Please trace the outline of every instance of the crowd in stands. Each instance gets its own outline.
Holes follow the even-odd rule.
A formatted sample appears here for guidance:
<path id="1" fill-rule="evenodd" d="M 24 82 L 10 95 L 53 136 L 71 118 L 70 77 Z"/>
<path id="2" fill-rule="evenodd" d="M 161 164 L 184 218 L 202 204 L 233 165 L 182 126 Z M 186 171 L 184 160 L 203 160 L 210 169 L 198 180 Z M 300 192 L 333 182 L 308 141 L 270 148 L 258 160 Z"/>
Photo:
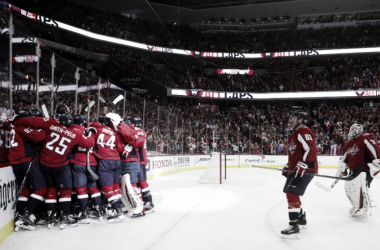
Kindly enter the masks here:
<path id="1" fill-rule="evenodd" d="M 207 154 L 214 150 L 223 151 L 232 154 L 287 154 L 287 137 L 290 132 L 288 124 L 290 116 L 295 109 L 293 101 L 268 101 L 252 102 L 230 101 L 227 107 L 216 104 L 200 104 L 192 99 L 173 99 L 164 97 L 160 98 L 154 97 L 150 100 L 145 100 L 140 96 L 128 93 L 126 100 L 125 113 L 122 101 L 117 107 L 116 111 L 126 119 L 138 116 L 144 120 L 144 128 L 147 133 L 147 142 L 148 150 L 155 153 L 170 154 Z M 372 134 L 380 145 L 380 123 L 379 106 L 380 102 L 375 99 L 352 99 L 350 100 L 316 100 L 303 102 L 303 108 L 311 113 L 312 121 L 309 125 L 314 130 L 319 155 L 343 155 L 343 144 L 348 140 L 347 134 L 352 123 L 359 123 L 364 125 L 366 131 Z M 13 91 L 13 108 L 18 109 L 30 109 L 35 108 L 35 91 L 29 90 Z M 74 114 L 74 102 L 75 94 L 71 92 L 57 92 L 57 97 L 59 101 L 67 104 Z M 6 98 L 6 90 L 2 88 L 1 117 L 2 123 L 9 115 L 9 102 Z M 104 89 L 101 94 L 105 99 L 112 100 L 121 92 L 113 89 Z M 40 93 L 40 101 L 49 106 L 51 99 L 51 92 Z M 95 104 L 90 113 L 90 121 L 96 121 L 98 112 Z M 88 95 L 78 95 L 78 103 L 82 106 L 86 105 Z M 111 107 L 101 103 L 99 114 L 110 112 Z M 92 92 L 91 99 L 96 99 L 96 93 Z"/>
<path id="2" fill-rule="evenodd" d="M 173 58 L 161 53 L 148 56 L 143 53 L 126 53 L 123 48 L 109 51 L 95 51 L 109 54 L 119 65 L 171 88 L 198 89 L 220 91 L 238 91 L 261 92 L 342 90 L 366 88 L 378 88 L 380 84 L 378 77 L 380 64 L 377 57 L 363 55 L 359 57 L 283 58 L 251 60 L 202 59 L 185 56 Z M 237 47 L 249 41 L 245 46 L 265 44 L 266 48 L 258 51 L 247 50 L 242 52 L 284 51 L 294 49 L 323 48 L 351 48 L 377 46 L 376 42 L 379 32 L 376 26 L 354 27 L 342 27 L 318 29 L 286 31 L 278 31 L 227 33 L 204 33 L 186 26 L 177 26 L 172 28 L 169 24 L 168 28 L 176 39 L 181 41 L 186 49 L 192 49 L 196 47 L 209 45 L 211 47 L 196 48 L 202 51 L 223 51 L 234 52 Z M 122 38 L 134 41 L 170 47 L 175 47 L 175 43 L 169 41 L 161 23 L 128 18 L 119 14 L 66 1 L 38 1 L 38 6 L 31 1 L 17 0 L 13 4 L 72 25 L 106 35 L 120 37 L 125 33 L 131 35 Z M 254 69 L 255 75 L 216 75 L 216 68 Z M 65 36 L 58 35 L 49 39 L 93 51 L 91 43 L 81 44 Z M 50 72 L 49 68 L 50 58 L 45 58 L 47 65 L 45 73 L 40 74 L 49 80 Z M 161 38 L 160 44 L 151 43 L 144 38 L 158 40 L 151 37 Z M 216 41 L 220 42 L 223 46 L 211 45 Z"/>
<path id="3" fill-rule="evenodd" d="M 227 63 L 224 61 L 215 61 L 211 67 L 202 61 L 198 61 L 197 59 L 185 60 L 178 56 L 175 60 L 171 60 L 162 56 L 158 58 L 151 57 L 148 59 L 141 55 L 130 55 L 121 53 L 115 54 L 113 58 L 122 65 L 129 69 L 133 70 L 140 75 L 151 79 L 172 88 L 198 89 L 220 91 L 266 92 L 312 91 L 350 90 L 354 90 L 366 88 L 379 88 L 380 84 L 380 78 L 377 77 L 380 73 L 380 65 L 377 58 L 360 57 L 356 58 L 321 58 L 314 60 L 299 59 L 287 60 L 259 60 L 256 62 L 250 62 L 248 66 L 246 62 Z M 216 64 L 221 68 L 246 69 L 254 69 L 254 75 L 232 75 L 226 74 L 218 75 L 215 66 Z"/>
<path id="4" fill-rule="evenodd" d="M 175 99 L 145 95 L 146 101 L 140 96 L 131 94 L 127 99 L 125 109 L 119 104 L 117 110 L 125 119 L 138 116 L 144 119 L 144 125 L 148 138 L 148 149 L 157 153 L 178 154 L 206 154 L 213 150 L 225 151 L 231 154 L 287 154 L 287 137 L 289 133 L 288 121 L 293 109 L 294 101 L 275 101 L 245 102 L 229 101 L 227 106 L 219 103 L 205 104 L 196 103 L 193 99 Z M 109 54 L 118 64 L 141 75 L 172 88 L 196 89 L 226 91 L 271 92 L 344 90 L 367 88 L 379 88 L 380 65 L 376 56 L 302 58 L 246 60 L 210 60 L 205 61 L 189 57 L 170 58 L 162 54 L 147 56 L 141 53 L 125 53 L 121 50 L 114 50 Z M 244 33 L 202 33 L 189 27 L 168 27 L 182 48 L 209 51 L 248 52 L 283 51 L 295 49 L 320 48 L 351 48 L 377 46 L 379 30 L 371 26 L 359 29 L 354 27 L 340 28 L 327 28 L 320 30 L 272 31 Z M 178 46 L 175 42 L 171 41 L 161 24 L 127 18 L 118 14 L 66 1 L 38 1 L 38 8 L 34 1 L 14 0 L 15 5 L 48 17 L 95 32 L 139 42 L 170 47 Z M 379 102 L 374 99 L 327 101 L 323 100 L 304 102 L 303 106 L 309 111 L 313 119 L 312 127 L 316 136 L 316 142 L 320 155 L 342 155 L 349 127 L 354 122 L 363 124 L 367 132 L 372 133 L 380 143 L 380 119 L 378 113 Z M 13 108 L 18 109 L 31 109 L 35 107 L 36 94 L 39 94 L 40 101 L 49 107 L 52 100 L 50 92 L 36 92 L 35 86 L 29 79 L 29 88 L 19 88 L 25 80 L 14 74 Z M 54 83 L 75 82 L 74 74 L 76 67 L 57 59 Z M 41 84 L 48 84 L 51 80 L 50 57 L 41 57 L 40 70 Z M 255 75 L 216 75 L 216 68 L 226 68 L 255 69 Z M 75 111 L 75 95 L 73 91 L 69 92 L 57 91 L 57 99 L 69 106 L 71 112 Z M 4 121 L 9 114 L 9 98 L 7 90 L 2 88 L 0 92 L 1 120 Z M 23 63 L 13 65 L 13 71 L 36 76 L 35 65 Z M 78 85 L 90 87 L 96 85 L 99 79 L 89 74 L 82 74 Z M 97 121 L 98 107 L 100 115 L 111 110 L 107 104 L 101 103 L 100 107 L 94 106 L 91 111 L 91 121 Z M 116 90 L 104 89 L 101 94 L 104 99 L 112 100 L 119 94 Z M 78 97 L 78 103 L 83 107 L 87 102 L 87 95 L 81 93 Z M 92 99 L 97 101 L 97 92 L 89 89 Z M 94 50 L 88 43 L 84 49 Z M 62 37 L 58 41 L 66 40 Z"/>
<path id="5" fill-rule="evenodd" d="M 24 0 L 13 0 L 12 4 L 38 14 L 84 29 L 97 33 L 121 38 L 142 43 L 153 45 L 201 51 L 236 52 L 264 52 L 287 51 L 298 49 L 304 49 L 317 48 L 321 49 L 342 48 L 353 48 L 378 46 L 380 32 L 376 26 L 368 26 L 359 28 L 355 27 L 336 27 L 320 29 L 295 30 L 279 30 L 248 32 L 214 32 L 208 33 L 200 31 L 185 25 L 166 24 L 169 34 L 159 21 L 153 22 L 135 19 L 102 9 L 97 9 L 90 6 L 78 4 L 73 1 L 43 0 L 32 1 Z"/>

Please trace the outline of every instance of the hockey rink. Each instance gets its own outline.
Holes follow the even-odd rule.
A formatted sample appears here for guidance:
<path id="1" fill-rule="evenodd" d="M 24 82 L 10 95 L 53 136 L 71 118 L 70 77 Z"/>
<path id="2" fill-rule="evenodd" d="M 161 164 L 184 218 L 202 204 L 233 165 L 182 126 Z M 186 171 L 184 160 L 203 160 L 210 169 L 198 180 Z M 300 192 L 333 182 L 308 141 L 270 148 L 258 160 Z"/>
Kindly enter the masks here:
<path id="1" fill-rule="evenodd" d="M 48 231 L 47 226 L 40 226 L 34 231 L 24 231 L 12 234 L 0 246 L 0 250 L 22 249 L 35 250 L 72 250 L 76 249 L 87 250 L 107 249 L 154 250 L 191 250 L 272 249 L 326 250 L 331 249 L 377 249 L 380 229 L 380 207 L 373 207 L 372 217 L 363 219 L 350 217 L 348 211 L 351 206 L 345 195 L 341 180 L 329 194 L 314 185 L 317 180 L 328 186 L 332 183 L 333 179 L 315 177 L 309 186 L 305 196 L 301 198 L 307 216 L 308 228 L 301 231 L 301 239 L 282 239 L 279 232 L 288 226 L 287 204 L 285 195 L 282 191 L 285 180 L 280 171 L 252 168 L 228 168 L 228 179 L 222 184 L 198 184 L 198 180 L 204 170 L 186 171 L 149 181 L 156 212 L 139 218 L 128 218 L 124 221 L 112 224 L 92 220 L 90 225 L 80 225 L 73 229 L 60 230 L 58 225 Z M 370 190 L 373 205 L 380 204 L 380 180 L 375 179 Z M 336 170 L 332 169 L 321 169 L 320 174 L 334 175 Z"/>

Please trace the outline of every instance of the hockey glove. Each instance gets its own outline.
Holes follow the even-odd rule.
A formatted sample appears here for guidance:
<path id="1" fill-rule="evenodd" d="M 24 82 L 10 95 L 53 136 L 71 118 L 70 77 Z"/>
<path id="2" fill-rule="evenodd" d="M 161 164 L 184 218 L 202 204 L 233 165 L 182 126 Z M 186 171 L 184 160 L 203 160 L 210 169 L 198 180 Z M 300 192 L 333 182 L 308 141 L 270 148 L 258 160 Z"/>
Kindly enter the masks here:
<path id="1" fill-rule="evenodd" d="M 336 174 L 337 177 L 341 177 L 344 178 L 348 176 L 347 171 L 348 167 L 346 163 L 341 160 L 339 161 L 338 162 L 338 168 Z"/>
<path id="2" fill-rule="evenodd" d="M 286 177 L 287 177 L 289 169 L 288 163 L 287 163 L 283 165 L 282 175 Z"/>
<path id="3" fill-rule="evenodd" d="M 302 178 L 305 172 L 308 168 L 308 165 L 304 162 L 299 161 L 295 167 L 295 178 L 297 178 L 297 175 L 300 175 L 301 179 Z"/>
<path id="4" fill-rule="evenodd" d="M 97 130 L 93 127 L 88 127 L 90 128 L 86 128 L 86 133 L 89 138 L 92 134 L 97 134 Z"/>
<path id="5" fill-rule="evenodd" d="M 373 163 L 369 163 L 366 165 L 368 165 L 370 169 L 370 173 L 371 177 L 376 178 L 380 178 L 380 166 L 379 162 L 380 163 L 379 159 L 375 159 L 371 162 Z"/>
<path id="6" fill-rule="evenodd" d="M 380 160 L 379 159 L 375 159 L 371 162 L 377 167 L 380 168 Z"/>
<path id="7" fill-rule="evenodd" d="M 123 120 L 122 119 L 119 114 L 113 113 L 110 113 L 106 114 L 106 117 L 109 118 L 113 125 L 115 130 L 117 130 L 117 128 Z"/>

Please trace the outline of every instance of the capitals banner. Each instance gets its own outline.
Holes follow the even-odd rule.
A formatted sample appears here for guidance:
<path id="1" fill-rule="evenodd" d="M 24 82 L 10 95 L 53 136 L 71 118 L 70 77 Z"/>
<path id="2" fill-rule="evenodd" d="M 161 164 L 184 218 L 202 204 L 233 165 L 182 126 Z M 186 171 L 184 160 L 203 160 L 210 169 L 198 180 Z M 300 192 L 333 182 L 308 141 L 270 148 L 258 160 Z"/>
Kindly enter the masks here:
<path id="1" fill-rule="evenodd" d="M 276 100 L 299 99 L 317 99 L 324 98 L 328 99 L 337 98 L 350 98 L 373 97 L 380 97 L 380 89 L 364 90 L 357 90 L 335 91 L 319 91 L 299 92 L 265 93 L 243 92 L 226 92 L 212 91 L 197 89 L 192 89 L 188 90 L 184 89 L 170 89 L 169 87 L 167 94 L 168 96 L 179 97 L 203 98 L 212 99 L 230 99 L 243 100 L 241 99 L 250 100 Z"/>
<path id="2" fill-rule="evenodd" d="M 31 62 L 36 62 L 38 61 L 38 57 L 34 55 L 23 55 L 25 56 L 21 56 L 13 57 L 12 59 L 12 63 L 16 63 Z"/>
<path id="3" fill-rule="evenodd" d="M 252 70 L 247 70 L 231 69 L 217 69 L 217 73 L 220 74 L 242 74 L 253 75 L 254 73 L 254 71 Z"/>
<path id="4" fill-rule="evenodd" d="M 177 49 L 144 44 L 119 38 L 104 35 L 91 32 L 87 30 L 72 26 L 41 15 L 24 10 L 7 2 L 0 0 L 0 6 L 9 9 L 19 15 L 32 20 L 77 34 L 92 39 L 112 43 L 142 50 L 160 53 L 168 53 L 180 55 L 197 57 L 220 58 L 249 59 L 256 59 L 270 57 L 295 57 L 299 56 L 306 57 L 322 55 L 354 54 L 371 53 L 380 52 L 380 47 L 374 47 L 364 48 L 320 50 L 313 49 L 309 50 L 303 50 L 285 51 L 262 53 L 247 53 L 225 52 L 208 52 L 188 50 Z M 378 26 L 378 21 L 373 24 Z"/>

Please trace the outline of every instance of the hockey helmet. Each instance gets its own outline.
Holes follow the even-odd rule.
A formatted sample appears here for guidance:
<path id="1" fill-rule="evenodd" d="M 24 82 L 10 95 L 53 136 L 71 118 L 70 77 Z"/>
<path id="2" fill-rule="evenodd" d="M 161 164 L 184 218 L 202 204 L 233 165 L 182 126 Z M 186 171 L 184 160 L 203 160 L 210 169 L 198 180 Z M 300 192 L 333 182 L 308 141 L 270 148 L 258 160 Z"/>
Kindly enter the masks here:
<path id="1" fill-rule="evenodd" d="M 133 117 L 130 119 L 130 123 L 134 125 L 136 127 L 141 127 L 142 123 L 142 122 L 141 118 L 137 117 Z"/>
<path id="2" fill-rule="evenodd" d="M 290 118 L 292 119 L 292 117 L 297 117 L 297 121 L 301 119 L 302 119 L 301 123 L 303 124 L 307 124 L 310 118 L 309 114 L 306 111 L 298 110 L 296 111 L 292 114 Z"/>
<path id="3" fill-rule="evenodd" d="M 42 117 L 43 116 L 41 110 L 37 109 L 34 109 L 30 110 L 30 112 L 33 117 Z"/>
<path id="4" fill-rule="evenodd" d="M 32 116 L 32 114 L 30 110 L 27 110 L 21 109 L 18 111 L 18 115 L 20 118 L 24 117 L 28 117 Z"/>
<path id="5" fill-rule="evenodd" d="M 67 126 L 65 127 L 70 127 L 71 125 L 72 123 L 73 125 L 73 117 L 69 114 L 63 114 L 57 119 L 59 119 L 59 123 L 62 125 Z"/>
<path id="6" fill-rule="evenodd" d="M 56 108 L 55 112 L 56 114 L 56 115 L 60 116 L 64 114 L 69 114 L 70 112 L 70 111 L 69 107 L 64 104 L 59 104 Z"/>
<path id="7" fill-rule="evenodd" d="M 75 115 L 73 118 L 73 122 L 74 124 L 84 126 L 86 122 L 86 117 L 82 115 Z"/>
<path id="8" fill-rule="evenodd" d="M 362 134 L 363 132 L 363 126 L 360 124 L 354 124 L 350 127 L 348 135 L 349 138 L 355 138 Z"/>
<path id="9" fill-rule="evenodd" d="M 98 122 L 102 125 L 104 125 L 110 127 L 111 127 L 111 122 L 112 124 L 111 120 L 104 115 L 103 115 L 98 118 Z"/>

